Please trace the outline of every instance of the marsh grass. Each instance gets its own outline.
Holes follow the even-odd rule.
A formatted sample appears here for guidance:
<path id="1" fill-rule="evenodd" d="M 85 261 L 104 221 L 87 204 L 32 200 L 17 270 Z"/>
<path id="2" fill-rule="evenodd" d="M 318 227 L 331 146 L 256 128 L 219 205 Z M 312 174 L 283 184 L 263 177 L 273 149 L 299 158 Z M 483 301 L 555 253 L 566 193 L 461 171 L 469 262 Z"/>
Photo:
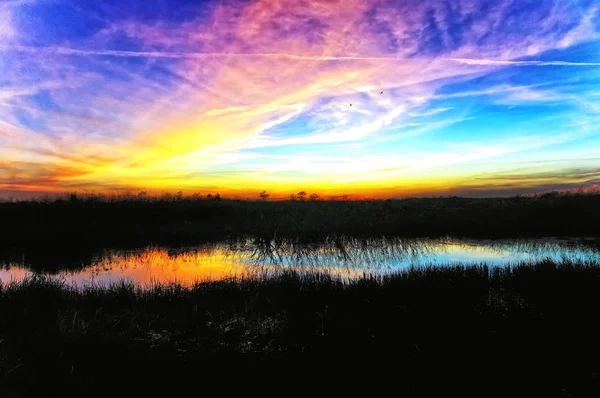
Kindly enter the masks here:
<path id="1" fill-rule="evenodd" d="M 416 386 L 433 387 L 442 377 L 465 387 L 483 383 L 489 396 L 496 392 L 541 392 L 549 396 L 565 394 L 573 396 L 598 392 L 600 329 L 597 318 L 600 308 L 600 265 L 589 263 L 555 263 L 549 261 L 503 268 L 482 266 L 410 269 L 390 276 L 365 275 L 357 280 L 347 280 L 328 274 L 284 271 L 274 274 L 203 283 L 187 288 L 173 284 L 144 288 L 128 283 L 79 290 L 47 278 L 35 277 L 2 286 L 0 293 L 0 382 L 9 396 L 85 396 L 115 392 L 108 386 L 131 387 L 136 393 L 153 392 L 162 384 L 172 393 L 176 387 L 195 386 L 198 380 L 211 380 L 224 376 L 234 384 L 239 377 L 255 378 L 253 384 L 242 384 L 247 391 L 262 385 L 295 380 L 303 370 L 319 381 L 353 386 L 352 378 L 392 383 L 399 392 Z"/>
<path id="2" fill-rule="evenodd" d="M 529 197 L 495 198 L 478 199 L 453 197 L 392 200 L 344 201 L 272 201 L 208 200 L 191 197 L 172 196 L 159 198 L 82 196 L 68 199 L 0 203 L 0 241 L 4 247 L 44 247 L 61 251 L 70 246 L 103 248 L 155 244 L 175 246 L 228 239 L 253 238 L 269 242 L 285 239 L 305 244 L 343 236 L 361 238 L 384 237 L 438 237 L 503 238 L 600 235 L 600 194 L 570 193 Z"/>

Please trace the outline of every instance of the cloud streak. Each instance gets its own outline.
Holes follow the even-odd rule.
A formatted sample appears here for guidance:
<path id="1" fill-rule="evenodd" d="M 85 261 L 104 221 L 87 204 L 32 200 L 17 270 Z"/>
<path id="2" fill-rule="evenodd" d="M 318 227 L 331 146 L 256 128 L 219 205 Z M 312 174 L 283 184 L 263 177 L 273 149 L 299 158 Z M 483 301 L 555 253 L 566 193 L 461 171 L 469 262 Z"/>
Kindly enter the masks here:
<path id="1" fill-rule="evenodd" d="M 511 60 L 501 60 L 479 59 L 453 58 L 447 58 L 446 61 L 455 62 L 467 65 L 484 66 L 563 66 L 582 67 L 591 66 L 598 67 L 600 66 L 600 62 L 580 62 L 558 61 L 551 61 L 529 60 L 525 61 Z"/>
<path id="2" fill-rule="evenodd" d="M 399 62 L 405 59 L 392 56 L 354 56 L 308 55 L 285 53 L 259 53 L 211 52 L 199 52 L 195 53 L 181 52 L 147 51 L 91 50 L 60 47 L 42 47 L 15 45 L 0 45 L 0 51 L 10 51 L 34 54 L 45 54 L 71 56 L 95 56 L 145 58 L 188 59 L 235 58 L 271 58 L 298 61 L 313 61 L 317 62 L 330 61 L 378 61 Z M 445 58 L 444 61 L 476 66 L 579 66 L 583 67 L 590 66 L 599 67 L 600 62 L 579 62 L 529 60 L 523 61 L 515 60 L 474 59 L 464 58 Z"/>
<path id="3" fill-rule="evenodd" d="M 557 147 L 569 148 L 566 155 L 595 157 L 600 140 L 593 128 L 600 118 L 594 67 L 600 66 L 593 54 L 599 32 L 594 22 L 598 11 L 584 1 L 573 0 L 568 7 L 558 1 L 518 4 L 505 0 L 489 4 L 481 0 L 439 1 L 348 0 L 344 1 L 261 0 L 245 3 L 223 0 L 178 13 L 178 2 L 146 1 L 144 10 L 160 4 L 161 13 L 142 13 L 135 0 L 117 9 L 95 1 L 83 12 L 68 2 L 29 3 L 26 8 L 15 2 L 3 8 L 10 17 L 10 39 L 0 41 L 0 157 L 5 163 L 0 172 L 0 190 L 130 189 L 195 191 L 213 186 L 223 194 L 252 196 L 263 188 L 283 197 L 302 189 L 333 195 L 353 194 L 398 196 L 411 193 L 438 192 L 451 186 L 468 188 L 468 181 L 487 167 L 490 185 L 519 157 L 528 161 L 544 155 L 554 175 L 562 175 L 566 184 L 577 180 L 573 173 L 561 173 Z M 63 21 L 60 29 L 45 21 Z M 551 53 L 560 50 L 560 61 Z"/>
<path id="4" fill-rule="evenodd" d="M 42 47 L 15 45 L 0 45 L 0 51 L 8 51 L 21 52 L 31 54 L 45 54 L 71 56 L 102 56 L 115 57 L 148 58 L 189 59 L 232 58 L 271 58 L 298 61 L 316 61 L 318 62 L 327 61 L 400 61 L 402 58 L 381 56 L 352 56 L 304 55 L 285 53 L 259 53 L 211 52 L 202 53 L 151 51 L 130 51 L 108 50 L 89 50 L 61 47 Z"/>

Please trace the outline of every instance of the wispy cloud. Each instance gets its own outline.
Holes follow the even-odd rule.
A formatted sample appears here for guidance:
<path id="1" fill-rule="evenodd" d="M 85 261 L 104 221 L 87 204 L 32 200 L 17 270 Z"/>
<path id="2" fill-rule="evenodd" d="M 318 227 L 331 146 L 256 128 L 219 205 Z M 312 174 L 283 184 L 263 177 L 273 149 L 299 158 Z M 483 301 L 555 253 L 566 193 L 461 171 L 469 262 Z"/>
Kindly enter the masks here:
<path id="1" fill-rule="evenodd" d="M 7 5 L 0 5 L 0 42 L 13 38 L 16 34 L 16 31 L 13 25 L 13 17 L 11 11 Z"/>
<path id="2" fill-rule="evenodd" d="M 600 62 L 580 62 L 558 61 L 549 61 L 529 60 L 525 61 L 511 60 L 501 60 L 479 59 L 453 58 L 448 58 L 445 60 L 469 65 L 484 66 L 576 66 L 574 67 L 581 66 L 583 67 L 588 66 L 600 66 Z"/>
<path id="3" fill-rule="evenodd" d="M 401 58 L 381 56 L 346 56 L 306 55 L 286 53 L 254 53 L 250 52 L 246 53 L 226 52 L 195 52 L 197 53 L 183 52 L 145 51 L 94 50 L 88 50 L 60 47 L 40 47 L 17 45 L 0 45 L 0 50 L 30 53 L 42 53 L 54 55 L 79 56 L 101 56 L 116 57 L 149 58 L 186 59 L 231 58 L 270 58 L 287 59 L 297 61 L 359 61 L 363 60 L 376 61 L 400 61 Z"/>
<path id="4" fill-rule="evenodd" d="M 518 4 L 507 0 L 489 4 L 483 0 L 439 1 L 295 1 L 261 0 L 242 4 L 228 1 L 210 2 L 184 17 L 176 12 L 177 0 L 162 9 L 165 14 L 141 14 L 138 8 L 125 5 L 117 10 L 100 1 L 84 11 L 70 3 L 48 3 L 38 9 L 35 2 L 20 10 L 18 2 L 0 4 L 0 158 L 7 162 L 0 171 L 0 189 L 59 190 L 70 188 L 195 189 L 217 186 L 222 193 L 269 189 L 282 193 L 302 186 L 333 194 L 377 192 L 400 194 L 410 189 L 430 189 L 467 180 L 477 171 L 469 166 L 475 162 L 507 159 L 515 154 L 528 158 L 557 145 L 577 145 L 577 140 L 594 140 L 590 127 L 598 120 L 591 68 L 600 64 L 580 50 L 570 59 L 570 49 L 597 40 L 596 9 L 584 1 Z M 30 24 L 36 12 L 63 22 L 60 30 L 47 23 Z M 569 130 L 569 123 L 585 119 L 585 137 Z M 562 50 L 560 60 L 548 60 L 548 50 Z"/>

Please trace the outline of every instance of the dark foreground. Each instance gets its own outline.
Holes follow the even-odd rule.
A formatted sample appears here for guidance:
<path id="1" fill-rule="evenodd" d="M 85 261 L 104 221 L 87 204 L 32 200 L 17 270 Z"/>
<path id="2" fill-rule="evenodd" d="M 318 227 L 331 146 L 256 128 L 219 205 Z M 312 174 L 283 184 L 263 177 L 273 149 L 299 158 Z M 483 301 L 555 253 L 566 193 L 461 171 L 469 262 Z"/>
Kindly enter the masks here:
<path id="1" fill-rule="evenodd" d="M 168 197 L 151 199 L 134 197 L 117 198 L 88 196 L 55 200 L 0 203 L 0 249 L 28 249 L 39 256 L 51 256 L 53 252 L 75 252 L 72 247 L 95 249 L 115 247 L 139 247 L 151 244 L 176 246 L 188 244 L 196 245 L 203 242 L 242 238 L 250 236 L 265 240 L 282 239 L 312 243 L 341 236 L 352 237 L 427 237 L 514 238 L 560 236 L 564 237 L 600 235 L 600 194 L 547 194 L 536 197 L 491 198 L 477 199 L 459 197 L 366 201 L 295 201 L 265 202 Z"/>
<path id="2" fill-rule="evenodd" d="M 189 290 L 175 286 L 158 286 L 144 291 L 129 285 L 90 289 L 78 292 L 49 280 L 35 279 L 1 288 L 0 296 L 0 397 L 89 396 L 174 396 L 179 393 L 193 396 L 219 394 L 277 391 L 281 395 L 357 392 L 372 394 L 388 385 L 392 394 L 459 396 L 600 396 L 600 265 L 569 264 L 561 266 L 548 262 L 511 269 L 465 268 L 414 270 L 381 279 L 366 277 L 348 284 L 328 276 L 287 273 L 259 280 L 228 281 L 200 284 Z"/>

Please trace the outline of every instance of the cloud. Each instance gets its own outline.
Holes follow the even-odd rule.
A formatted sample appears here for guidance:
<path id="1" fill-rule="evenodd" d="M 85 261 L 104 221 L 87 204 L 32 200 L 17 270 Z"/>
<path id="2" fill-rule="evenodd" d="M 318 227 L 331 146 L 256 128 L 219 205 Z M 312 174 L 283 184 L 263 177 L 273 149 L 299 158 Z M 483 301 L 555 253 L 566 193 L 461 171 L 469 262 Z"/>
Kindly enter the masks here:
<path id="1" fill-rule="evenodd" d="M 96 50 L 88 50 L 60 47 L 39 47 L 16 45 L 0 45 L 0 50 L 29 53 L 43 53 L 55 55 L 78 56 L 98 56 L 121 57 L 146 58 L 190 59 L 227 58 L 274 58 L 287 59 L 295 61 L 362 61 L 366 60 L 373 61 L 399 61 L 400 58 L 380 56 L 330 56 L 302 55 L 286 53 L 246 53 L 224 52 L 191 53 L 181 52 L 141 51 Z"/>
<path id="2" fill-rule="evenodd" d="M 417 112 L 412 112 L 411 111 L 410 116 L 415 117 L 421 117 L 432 116 L 441 113 L 446 112 L 452 109 L 451 107 L 447 107 L 445 108 L 438 108 L 430 109 L 425 111 Z"/>
<path id="3" fill-rule="evenodd" d="M 484 66 L 583 66 L 581 67 L 590 66 L 600 66 L 600 62 L 579 62 L 557 61 L 539 61 L 535 60 L 525 61 L 501 60 L 477 59 L 453 58 L 448 58 L 445 60 L 469 65 Z"/>
<path id="4" fill-rule="evenodd" d="M 0 157 L 11 162 L 4 170 L 5 185 L 56 190 L 74 186 L 182 189 L 222 185 L 222 191 L 238 192 L 264 185 L 282 191 L 297 183 L 330 187 L 334 190 L 382 188 L 402 177 L 404 188 L 422 177 L 435 186 L 445 170 L 478 160 L 497 158 L 574 140 L 571 136 L 542 137 L 538 131 L 520 131 L 518 126 L 510 126 L 513 133 L 489 146 L 488 134 L 498 136 L 497 125 L 503 123 L 485 110 L 483 105 L 519 102 L 543 107 L 559 100 L 592 110 L 598 105 L 591 99 L 560 91 L 564 87 L 552 79 L 519 78 L 526 67 L 543 66 L 552 71 L 567 67 L 583 82 L 587 68 L 600 65 L 581 58 L 547 61 L 545 51 L 568 48 L 595 39 L 594 20 L 597 11 L 576 0 L 568 8 L 558 2 L 521 5 L 505 0 L 486 5 L 481 1 L 295 1 L 261 0 L 245 3 L 220 0 L 183 19 L 138 15 L 125 8 L 118 13 L 108 13 L 101 7 L 94 10 L 93 25 L 99 28 L 64 39 L 51 39 L 53 26 L 43 23 L 39 30 L 49 32 L 46 46 L 34 46 L 37 40 L 26 31 L 0 43 L 0 129 Z M 469 121 L 481 121 L 480 129 L 467 139 L 452 126 Z M 466 141 L 473 145 L 468 149 L 449 148 L 448 143 Z M 515 134 L 536 139 L 539 146 L 514 140 Z M 87 13 L 75 13 L 83 19 L 63 28 L 81 29 Z M 504 80 L 485 80 L 499 71 L 505 71 Z M 76 166 L 77 174 L 64 171 Z M 11 11 L 11 21 L 20 17 Z M 49 173 L 39 174 L 43 166 Z"/>
<path id="5" fill-rule="evenodd" d="M 340 131 L 335 131 L 310 135 L 304 135 L 299 137 L 278 139 L 271 139 L 267 138 L 255 140 L 249 147 L 253 148 L 258 147 L 281 146 L 287 145 L 318 144 L 335 143 L 353 141 L 364 139 L 370 135 L 389 125 L 402 114 L 406 111 L 404 106 L 399 106 L 377 119 L 364 124 L 356 125 Z"/>
<path id="6" fill-rule="evenodd" d="M 0 6 L 0 43 L 6 41 L 15 37 L 17 33 L 14 26 L 12 13 L 10 8 L 5 4 Z"/>
<path id="7" fill-rule="evenodd" d="M 577 43 L 600 38 L 600 32 L 594 24 L 600 19 L 600 7 L 596 6 L 588 10 L 575 28 L 569 31 L 559 43 L 559 47 L 565 48 Z"/>

